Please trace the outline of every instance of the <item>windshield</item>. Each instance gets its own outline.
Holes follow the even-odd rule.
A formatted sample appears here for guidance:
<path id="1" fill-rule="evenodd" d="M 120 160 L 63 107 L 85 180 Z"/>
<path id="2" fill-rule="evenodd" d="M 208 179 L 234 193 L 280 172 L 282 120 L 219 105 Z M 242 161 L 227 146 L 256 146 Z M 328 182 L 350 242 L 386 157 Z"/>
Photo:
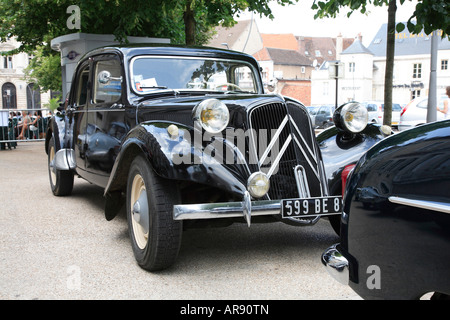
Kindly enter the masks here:
<path id="1" fill-rule="evenodd" d="M 174 57 L 136 57 L 131 62 L 131 81 L 134 91 L 139 94 L 144 94 L 149 93 L 155 90 L 167 89 L 180 90 L 202 90 L 224 92 L 232 91 L 258 93 L 258 88 L 254 70 L 251 65 L 240 61 L 218 60 Z"/>

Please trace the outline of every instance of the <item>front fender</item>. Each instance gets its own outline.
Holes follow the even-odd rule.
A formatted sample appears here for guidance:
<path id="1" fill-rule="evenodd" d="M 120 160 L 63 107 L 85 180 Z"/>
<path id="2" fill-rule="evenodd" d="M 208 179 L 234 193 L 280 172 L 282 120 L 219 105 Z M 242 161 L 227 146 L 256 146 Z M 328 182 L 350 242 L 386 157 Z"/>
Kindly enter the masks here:
<path id="1" fill-rule="evenodd" d="M 138 154 L 142 154 L 147 158 L 156 174 L 164 178 L 169 179 L 199 183 L 218 188 L 231 193 L 243 196 L 246 190 L 246 179 L 250 174 L 246 164 L 238 164 L 231 166 L 227 166 L 218 155 L 210 150 L 224 148 L 229 148 L 225 140 L 220 138 L 210 140 L 203 136 L 201 130 L 177 123 L 167 122 L 146 122 L 139 125 L 129 132 L 123 144 L 113 167 L 109 182 L 105 190 L 105 194 L 125 189 L 129 165 Z M 171 125 L 172 135 L 167 131 Z M 233 149 L 233 153 L 239 152 Z"/>
<path id="2" fill-rule="evenodd" d="M 48 125 L 46 134 L 45 147 L 45 152 L 48 153 L 48 147 L 50 139 L 54 136 L 55 142 L 55 147 L 57 151 L 63 148 L 72 148 L 72 145 L 65 146 L 66 142 L 71 141 L 70 137 L 66 133 L 66 118 L 64 114 L 58 112 L 58 113 L 50 118 Z"/>
<path id="3" fill-rule="evenodd" d="M 360 133 L 355 134 L 343 131 L 335 127 L 332 127 L 322 132 L 317 136 L 317 140 L 322 156 L 327 180 L 330 193 L 335 194 L 341 193 L 341 174 L 347 165 L 355 164 L 367 150 L 387 136 L 381 130 L 381 126 L 377 124 L 368 124 L 366 128 Z"/>

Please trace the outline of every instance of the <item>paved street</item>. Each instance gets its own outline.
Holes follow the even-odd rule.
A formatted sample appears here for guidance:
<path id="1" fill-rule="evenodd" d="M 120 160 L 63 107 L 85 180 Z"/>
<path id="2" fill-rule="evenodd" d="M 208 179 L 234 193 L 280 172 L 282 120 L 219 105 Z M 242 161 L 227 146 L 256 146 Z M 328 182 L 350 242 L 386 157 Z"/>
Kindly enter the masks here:
<path id="1" fill-rule="evenodd" d="M 314 227 L 294 227 L 279 223 L 253 226 L 249 229 L 244 223 L 225 228 L 188 230 L 184 233 L 181 251 L 176 266 L 164 272 L 150 273 L 139 268 L 135 262 L 129 241 L 125 212 L 109 223 L 103 216 L 104 202 L 101 189 L 76 177 L 72 196 L 66 197 L 56 197 L 51 194 L 48 180 L 47 161 L 43 142 L 31 143 L 19 143 L 17 150 L 0 150 L 0 202 L 2 207 L 0 215 L 0 299 L 208 299 L 256 300 L 277 299 L 360 299 L 351 289 L 338 283 L 328 275 L 320 261 L 320 256 L 323 251 L 338 240 L 327 220 L 323 219 Z"/>

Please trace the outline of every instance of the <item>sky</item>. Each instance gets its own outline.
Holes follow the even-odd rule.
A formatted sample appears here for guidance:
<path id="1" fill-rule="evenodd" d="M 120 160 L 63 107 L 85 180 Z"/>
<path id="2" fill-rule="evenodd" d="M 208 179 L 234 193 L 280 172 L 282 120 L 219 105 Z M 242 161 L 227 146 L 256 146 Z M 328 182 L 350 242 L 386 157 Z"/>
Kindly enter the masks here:
<path id="1" fill-rule="evenodd" d="M 260 18 L 258 13 L 253 15 L 256 21 L 260 33 L 280 34 L 285 33 L 292 33 L 296 36 L 335 37 L 340 33 L 343 37 L 352 38 L 356 37 L 360 32 L 363 37 L 362 40 L 364 45 L 368 46 L 382 24 L 387 23 L 388 11 L 387 6 L 377 7 L 371 5 L 367 7 L 368 14 L 364 15 L 359 12 L 353 12 L 349 19 L 346 14 L 348 10 L 341 10 L 340 14 L 334 19 L 330 18 L 314 20 L 315 11 L 311 9 L 313 0 L 299 0 L 297 4 L 286 6 L 277 5 L 275 1 L 270 7 L 275 18 L 271 20 L 268 18 Z M 417 0 L 410 1 L 408 0 L 402 5 L 397 4 L 396 22 L 406 22 L 414 11 Z M 247 12 L 240 16 L 237 20 L 244 20 L 249 19 L 253 16 Z"/>

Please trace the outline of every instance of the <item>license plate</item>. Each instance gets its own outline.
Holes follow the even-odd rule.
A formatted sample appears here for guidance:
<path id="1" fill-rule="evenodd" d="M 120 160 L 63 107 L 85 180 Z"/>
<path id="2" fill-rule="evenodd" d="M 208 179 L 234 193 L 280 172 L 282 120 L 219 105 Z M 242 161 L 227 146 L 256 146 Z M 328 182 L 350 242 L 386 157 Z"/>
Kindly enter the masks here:
<path id="1" fill-rule="evenodd" d="M 281 203 L 281 208 L 282 218 L 299 218 L 317 216 L 329 215 L 342 214 L 342 196 L 333 196 L 331 197 L 322 197 L 302 199 L 283 199 Z"/>

